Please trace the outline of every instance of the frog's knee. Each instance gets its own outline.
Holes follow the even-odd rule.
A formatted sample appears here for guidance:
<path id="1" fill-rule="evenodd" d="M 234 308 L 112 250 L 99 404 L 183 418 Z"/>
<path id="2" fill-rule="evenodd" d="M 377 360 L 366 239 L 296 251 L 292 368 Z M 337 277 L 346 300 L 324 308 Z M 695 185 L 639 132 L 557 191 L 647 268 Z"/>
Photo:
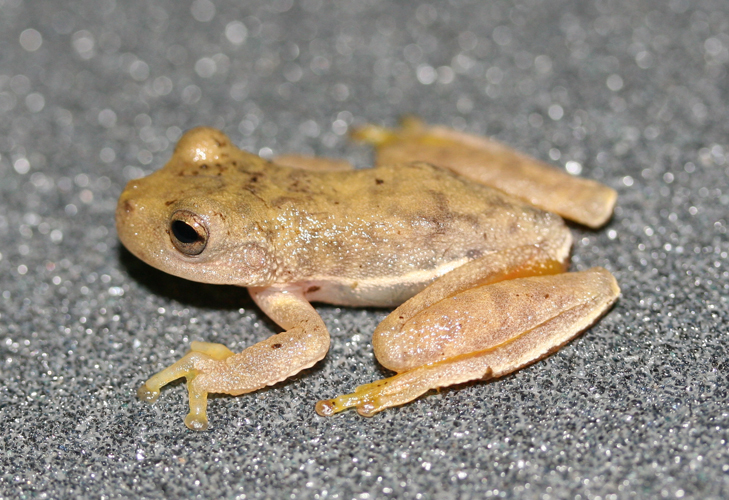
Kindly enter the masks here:
<path id="1" fill-rule="evenodd" d="M 467 290 L 455 296 L 462 298 L 457 301 L 442 301 L 423 309 L 410 318 L 399 316 L 391 321 L 385 320 L 373 333 L 373 350 L 378 361 L 385 367 L 396 372 L 401 373 L 434 363 L 441 362 L 454 357 L 474 352 L 482 347 L 484 334 L 480 331 L 484 325 L 476 319 L 475 323 L 468 312 L 464 313 L 462 306 L 469 308 L 474 307 L 474 301 L 464 294 L 473 294 L 474 290 Z M 473 309 L 473 314 L 478 315 L 478 309 Z M 476 306 L 481 298 L 477 295 Z M 392 315 L 400 315 L 397 310 Z"/>
<path id="2" fill-rule="evenodd" d="M 208 127 L 199 127 L 187 131 L 181 138 L 176 146 L 174 154 L 179 160 L 191 163 L 203 163 L 217 160 L 226 154 L 231 145 L 230 140 L 224 133 L 216 129 Z"/>
<path id="3" fill-rule="evenodd" d="M 406 351 L 395 336 L 389 331 L 376 330 L 373 335 L 372 343 L 375 356 L 379 363 L 386 368 L 398 373 L 410 369 L 412 364 Z"/>

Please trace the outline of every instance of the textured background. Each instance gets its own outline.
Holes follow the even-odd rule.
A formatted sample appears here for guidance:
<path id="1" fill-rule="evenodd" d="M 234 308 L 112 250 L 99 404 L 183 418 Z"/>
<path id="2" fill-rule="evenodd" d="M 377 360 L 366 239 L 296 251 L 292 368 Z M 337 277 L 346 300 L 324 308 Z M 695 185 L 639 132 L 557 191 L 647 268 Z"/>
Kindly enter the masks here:
<path id="1" fill-rule="evenodd" d="M 729 5 L 725 0 L 527 0 L 410 2 L 302 0 L 234 1 L 186 0 L 0 0 L 0 498 L 163 498 L 555 498 L 719 498 L 729 496 L 727 320 L 728 115 Z M 212 398 L 209 409 L 212 431 L 195 434 L 182 425 L 188 399 L 182 383 L 165 388 L 157 406 L 137 401 L 134 391 L 147 376 L 183 355 L 192 339 L 220 341 L 237 350 L 275 331 L 242 290 L 200 285 L 167 276 L 144 265 L 119 247 L 112 214 L 123 184 L 164 164 L 183 129 L 204 124 L 223 128 L 239 146 L 264 155 L 294 151 L 346 157 L 363 167 L 371 160 L 368 150 L 346 144 L 347 128 L 365 121 L 392 124 L 405 112 L 471 132 L 487 133 L 534 155 L 613 186 L 621 194 L 613 220 L 599 232 L 575 227 L 574 269 L 603 265 L 616 274 L 624 292 L 618 304 L 598 325 L 552 357 L 504 379 L 445 390 L 365 420 L 350 412 L 326 420 L 315 415 L 312 403 L 385 375 L 374 361 L 368 339 L 384 311 L 320 307 L 334 342 L 327 359 L 292 380 L 248 396 Z"/>

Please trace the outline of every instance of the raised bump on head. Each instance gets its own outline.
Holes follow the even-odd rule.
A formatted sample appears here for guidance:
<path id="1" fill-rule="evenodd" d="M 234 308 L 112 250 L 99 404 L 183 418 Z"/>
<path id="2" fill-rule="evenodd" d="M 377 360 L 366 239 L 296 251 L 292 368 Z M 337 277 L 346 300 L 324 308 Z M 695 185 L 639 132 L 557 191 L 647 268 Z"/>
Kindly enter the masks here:
<path id="1" fill-rule="evenodd" d="M 178 159 L 184 162 L 195 163 L 203 163 L 217 160 L 226 153 L 232 146 L 229 138 L 222 132 L 216 129 L 208 127 L 198 127 L 188 131 L 181 137 L 175 149 L 174 156 Z"/>

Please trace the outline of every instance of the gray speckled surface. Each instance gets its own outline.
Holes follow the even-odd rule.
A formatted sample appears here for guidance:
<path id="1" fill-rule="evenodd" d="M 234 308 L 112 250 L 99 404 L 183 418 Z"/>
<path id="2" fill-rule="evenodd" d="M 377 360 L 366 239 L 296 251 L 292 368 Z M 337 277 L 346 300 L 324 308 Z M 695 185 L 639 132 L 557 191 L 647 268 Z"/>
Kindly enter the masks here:
<path id="1" fill-rule="evenodd" d="M 729 430 L 727 341 L 729 160 L 728 120 L 729 4 L 722 0 L 544 0 L 419 2 L 287 0 L 245 2 L 106 0 L 50 1 L 0 0 L 0 498 L 540 498 L 724 498 L 729 496 Z M 605 182 L 621 193 L 611 224 L 596 233 L 575 226 L 574 269 L 603 264 L 617 275 L 624 293 L 618 304 L 598 325 L 552 357 L 504 379 L 445 390 L 366 420 L 351 412 L 327 419 L 314 415 L 313 403 L 384 375 L 371 354 L 370 333 L 385 311 L 319 307 L 334 339 L 327 359 L 294 379 L 249 396 L 213 398 L 209 410 L 213 430 L 198 434 L 183 427 L 187 396 L 181 383 L 165 389 L 157 406 L 147 406 L 134 398 L 141 380 L 184 354 L 191 340 L 214 340 L 238 350 L 274 330 L 242 290 L 193 284 L 152 270 L 119 248 L 113 222 L 115 201 L 126 181 L 164 164 L 182 130 L 202 124 L 223 128 L 239 146 L 264 154 L 296 151 L 346 157 L 362 166 L 370 161 L 367 151 L 346 144 L 346 128 L 363 120 L 391 124 L 405 112 L 478 133 L 488 133 L 527 152 Z"/>

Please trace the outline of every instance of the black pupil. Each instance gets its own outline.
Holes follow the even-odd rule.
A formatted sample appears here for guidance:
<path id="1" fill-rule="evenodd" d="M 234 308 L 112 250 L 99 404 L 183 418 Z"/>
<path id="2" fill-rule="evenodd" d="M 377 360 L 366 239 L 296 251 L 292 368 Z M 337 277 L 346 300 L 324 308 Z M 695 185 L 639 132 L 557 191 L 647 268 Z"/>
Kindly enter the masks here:
<path id="1" fill-rule="evenodd" d="M 199 240 L 199 236 L 195 229 L 186 223 L 180 220 L 175 220 L 177 221 L 172 222 L 171 228 L 173 233 L 175 237 L 180 243 L 187 244 L 193 243 Z"/>

